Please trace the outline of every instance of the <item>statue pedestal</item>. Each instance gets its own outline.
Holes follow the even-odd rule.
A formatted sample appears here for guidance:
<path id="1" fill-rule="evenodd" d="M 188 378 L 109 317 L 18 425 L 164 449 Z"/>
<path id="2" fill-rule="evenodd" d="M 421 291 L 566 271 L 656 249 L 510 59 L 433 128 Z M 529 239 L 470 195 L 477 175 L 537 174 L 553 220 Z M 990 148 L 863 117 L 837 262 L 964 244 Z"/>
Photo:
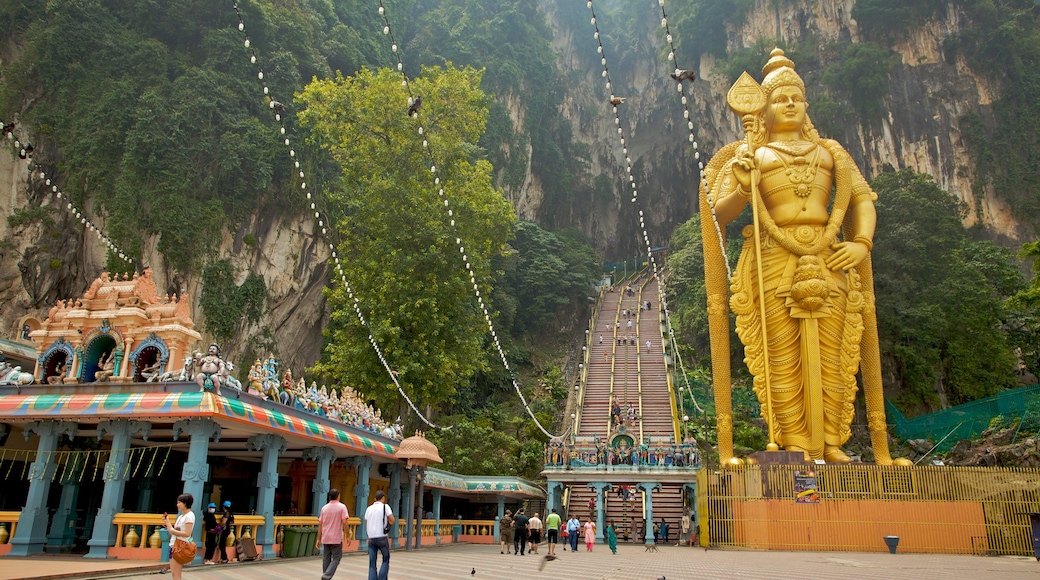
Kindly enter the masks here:
<path id="1" fill-rule="evenodd" d="M 120 377 L 114 376 L 108 378 L 107 382 L 116 383 L 127 383 L 131 382 L 131 377 Z"/>
<path id="2" fill-rule="evenodd" d="M 748 463 L 762 465 L 776 465 L 801 464 L 808 463 L 805 459 L 805 455 L 801 452 L 775 451 L 757 451 L 748 455 Z"/>

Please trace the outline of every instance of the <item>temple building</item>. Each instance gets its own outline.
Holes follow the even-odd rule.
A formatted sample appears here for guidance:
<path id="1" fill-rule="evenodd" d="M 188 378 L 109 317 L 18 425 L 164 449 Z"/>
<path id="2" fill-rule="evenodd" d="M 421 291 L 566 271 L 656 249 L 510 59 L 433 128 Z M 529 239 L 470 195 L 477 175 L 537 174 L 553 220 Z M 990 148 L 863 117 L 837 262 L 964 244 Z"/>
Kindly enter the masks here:
<path id="1" fill-rule="evenodd" d="M 191 319 L 187 296 L 159 296 L 150 271 L 128 277 L 99 276 L 81 298 L 57 302 L 43 322 L 35 322 L 27 333 L 36 354 L 34 369 L 0 385 L 0 474 L 4 491 L 0 496 L 0 555 L 72 552 L 95 558 L 161 559 L 161 513 L 174 513 L 177 495 L 191 493 L 198 522 L 208 504 L 229 502 L 236 517 L 233 536 L 252 538 L 265 558 L 277 556 L 285 526 L 314 525 L 331 488 L 338 488 L 353 517 L 364 512 L 379 489 L 386 492 L 394 513 L 414 513 L 418 518 L 401 517 L 391 531 L 393 545 L 409 547 L 453 541 L 492 542 L 497 531 L 494 516 L 504 505 L 544 499 L 544 490 L 522 479 L 462 476 L 428 467 L 440 461 L 436 448 L 420 434 L 400 442 L 388 433 L 338 420 L 227 384 L 218 393 L 200 388 L 191 375 L 194 353 L 204 347 Z M 365 527 L 351 517 L 351 536 L 364 540 Z M 203 526 L 195 526 L 196 542 L 203 545 Z M 25 346 L 25 339 L 4 339 Z"/>

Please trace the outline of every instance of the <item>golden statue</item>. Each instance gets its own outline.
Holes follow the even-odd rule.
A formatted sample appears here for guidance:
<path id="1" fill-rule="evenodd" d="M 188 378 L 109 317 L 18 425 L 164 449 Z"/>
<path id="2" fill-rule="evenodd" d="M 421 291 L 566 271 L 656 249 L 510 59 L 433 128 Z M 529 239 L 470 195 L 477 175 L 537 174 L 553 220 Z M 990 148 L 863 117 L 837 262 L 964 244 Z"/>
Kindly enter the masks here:
<path id="1" fill-rule="evenodd" d="M 875 195 L 847 152 L 835 141 L 821 138 L 808 117 L 804 83 L 783 51 L 776 48 L 764 68 L 761 87 L 745 72 L 729 92 L 729 106 L 742 117 L 747 139 L 727 145 L 709 161 L 700 190 L 708 308 L 721 463 L 740 463 L 733 455 L 728 305 L 736 315 L 736 332 L 745 348 L 745 362 L 754 378 L 753 385 L 769 427 L 769 450 L 801 451 L 807 459 L 850 462 L 842 447 L 851 435 L 857 372 L 862 358 L 868 420 L 876 463 L 891 464 L 884 411 L 870 255 L 876 222 Z M 743 228 L 744 246 L 729 286 L 733 296 L 727 301 L 725 260 L 719 235 L 750 204 L 754 225 Z"/>

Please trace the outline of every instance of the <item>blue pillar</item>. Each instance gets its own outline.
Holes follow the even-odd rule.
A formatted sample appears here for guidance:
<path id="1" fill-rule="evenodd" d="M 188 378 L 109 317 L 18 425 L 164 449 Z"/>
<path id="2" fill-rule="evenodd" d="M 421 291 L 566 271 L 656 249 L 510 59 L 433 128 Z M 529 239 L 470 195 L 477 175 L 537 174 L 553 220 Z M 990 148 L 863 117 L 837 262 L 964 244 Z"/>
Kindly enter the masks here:
<path id="1" fill-rule="evenodd" d="M 603 540 L 605 536 L 605 506 L 604 491 L 611 489 L 611 484 L 607 482 L 593 482 L 588 484 L 588 487 L 593 489 L 596 494 L 597 509 L 596 538 L 598 542 Z"/>
<path id="2" fill-rule="evenodd" d="M 114 516 L 122 510 L 131 439 L 134 434 L 140 432 L 147 439 L 151 426 L 148 422 L 124 420 L 104 420 L 98 424 L 98 439 L 110 433 L 113 437 L 109 460 L 106 464 L 104 474 L 105 485 L 100 506 L 94 522 L 91 538 L 88 542 L 89 551 L 84 557 L 91 558 L 108 558 L 108 547 L 115 545 L 117 527 L 112 523 Z M 202 500 L 196 496 L 196 503 Z"/>
<path id="3" fill-rule="evenodd" d="M 16 531 L 10 541 L 11 547 L 10 556 L 27 556 L 43 552 L 46 537 L 48 518 L 47 501 L 54 469 L 54 453 L 60 435 L 67 435 L 70 439 L 75 435 L 77 427 L 76 423 L 46 420 L 28 423 L 23 429 L 27 441 L 33 432 L 40 436 L 36 460 L 30 465 L 28 476 L 30 484 L 25 506 L 20 515 Z"/>
<path id="4" fill-rule="evenodd" d="M 561 483 L 549 481 L 547 483 L 546 506 L 546 518 L 550 512 L 551 513 L 553 508 L 556 507 L 557 500 L 556 493 L 557 488 L 561 486 Z"/>
<path id="5" fill-rule="evenodd" d="M 400 502 L 401 504 L 401 475 L 402 467 L 400 463 L 393 463 L 388 465 L 388 471 L 390 476 L 389 493 L 388 501 L 392 512 L 399 518 L 401 517 Z M 391 528 L 389 535 L 393 548 L 400 548 L 399 531 L 399 527 L 396 522 Z"/>
<path id="6" fill-rule="evenodd" d="M 302 459 L 316 462 L 316 475 L 312 485 L 312 515 L 316 517 L 320 515 L 320 510 L 328 501 L 328 494 L 331 485 L 329 476 L 331 463 L 335 458 L 335 450 L 329 447 L 312 447 L 304 450 Z M 361 516 L 361 513 L 355 515 Z"/>
<path id="7" fill-rule="evenodd" d="M 504 496 L 497 496 L 497 515 L 494 526 L 494 541 L 497 546 L 501 541 L 501 532 L 499 522 L 504 516 L 505 507 L 504 506 L 505 500 Z"/>
<path id="8" fill-rule="evenodd" d="M 695 534 L 697 529 L 698 516 L 697 507 L 697 486 L 696 482 L 683 484 L 684 499 L 689 498 L 688 502 L 684 500 L 684 510 L 683 515 L 689 515 L 691 519 L 691 528 L 690 532 L 691 536 Z M 681 534 L 681 526 L 680 531 Z"/>
<path id="9" fill-rule="evenodd" d="M 80 455 L 70 457 L 71 466 L 64 469 L 60 480 L 62 491 L 58 507 L 52 520 L 50 530 L 47 536 L 47 545 L 48 553 L 60 552 L 65 553 L 72 551 L 75 540 L 75 508 L 78 497 L 80 476 L 83 467 Z"/>
<path id="10" fill-rule="evenodd" d="M 357 471 L 357 482 L 354 489 L 355 501 L 355 514 L 363 519 L 368 503 L 370 492 L 370 476 L 373 463 L 373 458 L 366 456 L 359 456 L 354 458 L 350 461 L 355 467 Z M 363 522 L 358 528 L 356 535 L 358 542 L 358 551 L 363 551 L 367 552 L 367 529 Z"/>
<path id="11" fill-rule="evenodd" d="M 210 438 L 217 442 L 221 434 L 221 426 L 210 419 L 184 419 L 176 422 L 173 427 L 173 437 L 176 441 L 184 432 L 190 435 L 188 458 L 182 468 L 183 493 L 192 495 L 194 500 L 193 507 L 196 523 L 193 527 L 193 539 L 198 546 L 202 546 L 203 516 L 205 503 L 203 499 L 205 484 L 209 478 L 208 451 Z M 204 550 L 199 550 L 191 565 L 201 565 L 204 557 Z M 173 514 L 176 509 L 164 510 Z"/>
<path id="12" fill-rule="evenodd" d="M 423 509 L 424 489 L 424 482 L 425 468 L 420 466 L 417 477 L 418 481 L 417 504 L 416 516 L 418 521 L 416 532 L 416 538 L 415 549 L 417 550 L 421 548 L 422 525 L 424 513 Z"/>
<path id="13" fill-rule="evenodd" d="M 414 522 L 414 505 L 416 477 L 418 466 L 413 465 L 408 470 L 408 493 L 403 514 L 406 518 L 405 541 L 405 550 L 412 550 L 412 534 Z"/>
<path id="14" fill-rule="evenodd" d="M 266 560 L 274 560 L 277 556 L 273 547 L 275 541 L 274 506 L 275 493 L 278 483 L 278 474 L 277 470 L 278 454 L 286 449 L 286 440 L 280 436 L 271 434 L 251 436 L 247 441 L 247 449 L 253 451 L 262 450 L 263 454 L 260 471 L 257 478 L 258 495 L 257 510 L 264 518 L 265 523 L 259 528 L 254 538 L 257 544 L 262 546 L 262 557 Z"/>
<path id="15" fill-rule="evenodd" d="M 435 522 L 434 535 L 436 544 L 441 544 L 440 531 L 441 507 L 441 489 L 432 489 L 433 506 L 433 510 Z"/>
<path id="16" fill-rule="evenodd" d="M 645 544 L 649 545 L 654 543 L 653 528 L 652 494 L 655 489 L 660 490 L 662 485 L 658 483 L 643 482 L 638 484 L 637 488 L 643 489 L 646 493 L 645 500 L 646 510 L 644 515 L 646 522 L 644 533 Z"/>

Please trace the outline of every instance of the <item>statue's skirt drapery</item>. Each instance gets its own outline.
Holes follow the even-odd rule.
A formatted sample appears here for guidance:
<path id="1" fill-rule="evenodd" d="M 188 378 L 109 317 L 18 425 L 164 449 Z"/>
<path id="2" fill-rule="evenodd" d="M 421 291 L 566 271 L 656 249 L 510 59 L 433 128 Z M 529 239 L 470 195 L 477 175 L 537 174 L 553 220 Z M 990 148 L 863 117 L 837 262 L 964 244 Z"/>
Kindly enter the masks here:
<path id="1" fill-rule="evenodd" d="M 800 257 L 783 248 L 763 232 L 761 237 L 767 338 L 769 347 L 772 406 L 777 443 L 785 447 L 795 446 L 808 452 L 812 458 L 823 458 L 824 446 L 841 446 L 848 440 L 857 385 L 855 378 L 859 362 L 859 346 L 863 330 L 858 275 L 830 271 L 824 264 L 832 252 L 829 247 L 817 255 Z M 753 237 L 750 226 L 745 231 L 745 243 L 732 282 L 731 308 L 736 316 L 736 331 L 745 347 L 745 361 L 753 375 L 756 394 L 766 410 L 758 287 Z M 787 236 L 809 247 L 823 236 L 824 227 L 802 225 L 784 229 Z"/>

